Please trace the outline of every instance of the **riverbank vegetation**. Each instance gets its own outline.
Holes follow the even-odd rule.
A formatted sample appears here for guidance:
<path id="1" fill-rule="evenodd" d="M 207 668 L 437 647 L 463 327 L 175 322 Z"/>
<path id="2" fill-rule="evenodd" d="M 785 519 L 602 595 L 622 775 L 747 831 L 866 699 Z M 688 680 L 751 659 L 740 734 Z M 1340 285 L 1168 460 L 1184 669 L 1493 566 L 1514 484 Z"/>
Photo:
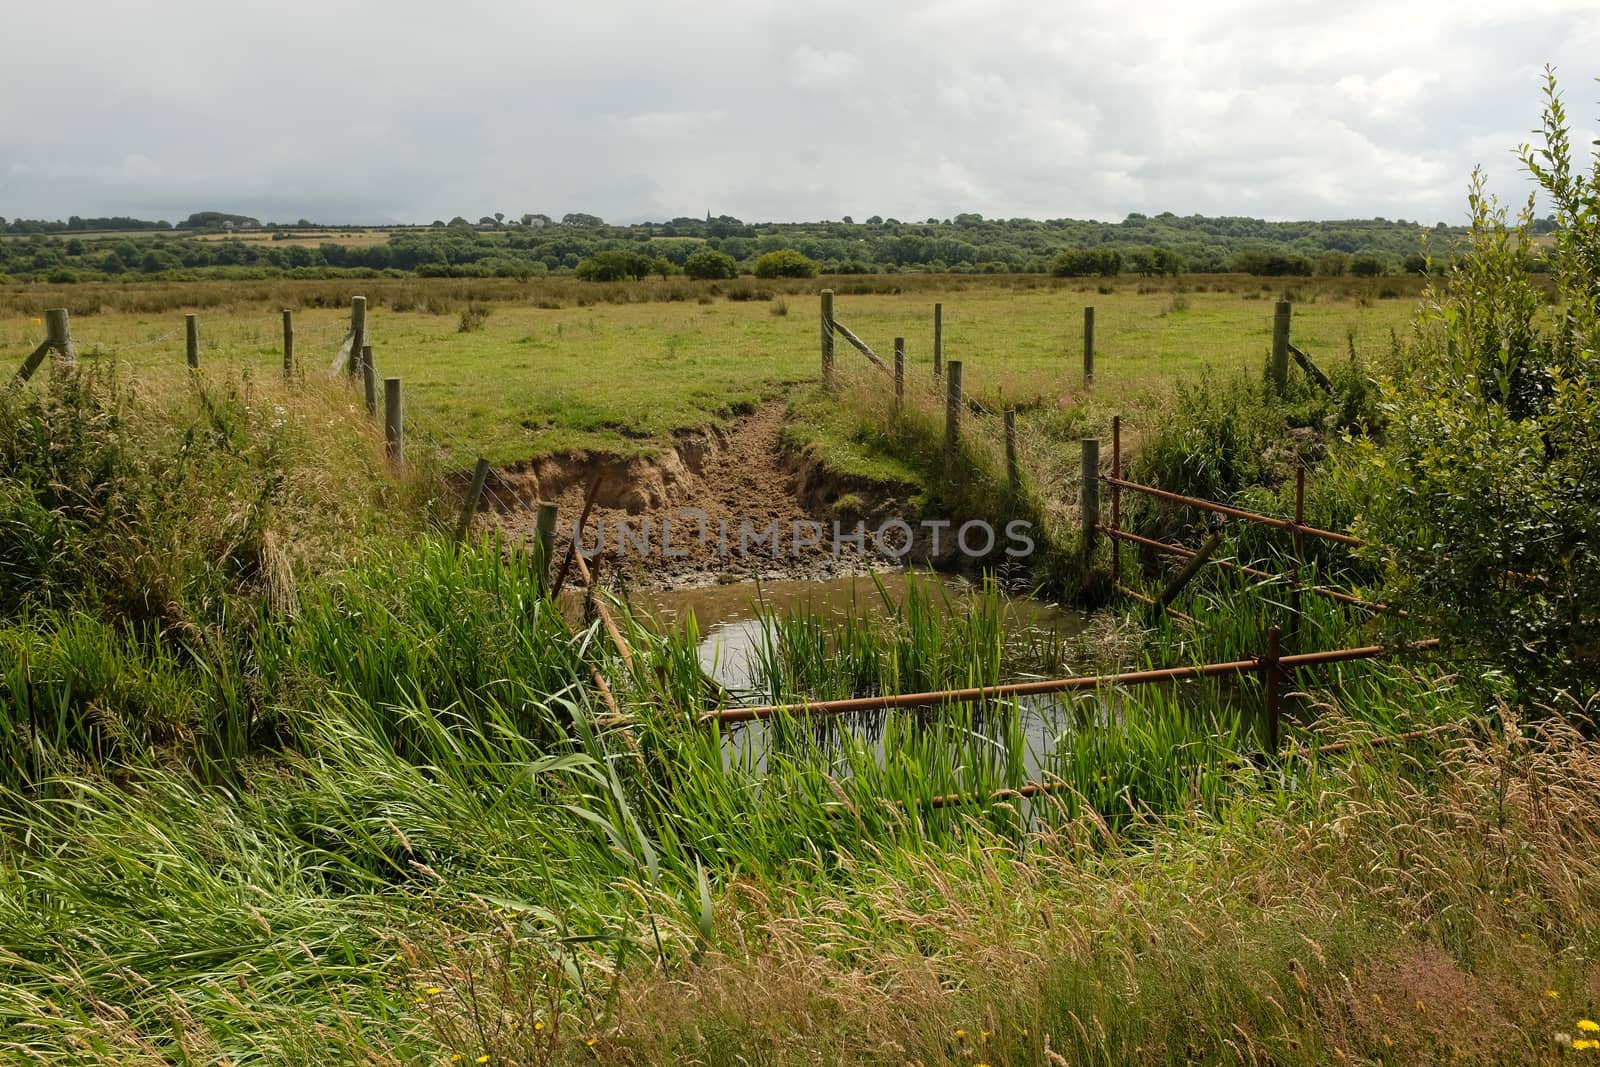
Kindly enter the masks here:
<path id="1" fill-rule="evenodd" d="M 1200 384 L 1161 388 L 1128 451 L 1138 477 L 1279 514 L 1292 512 L 1293 470 L 1311 467 L 1308 519 L 1364 535 L 1368 549 L 1320 548 L 1297 558 L 1261 532 L 1231 531 L 1224 553 L 1385 600 L 1406 617 L 1307 597 L 1295 616 L 1284 584 L 1209 573 L 1175 605 L 1199 624 L 1116 610 L 1087 638 L 1038 633 L 1021 624 L 993 578 L 952 600 L 923 585 L 872 611 L 780 613 L 763 631 L 744 692 L 707 678 L 695 622 L 661 627 L 613 597 L 620 642 L 578 602 L 553 603 L 526 553 L 485 533 L 454 543 L 452 471 L 424 447 L 397 473 L 354 391 L 319 376 L 285 382 L 239 356 L 168 374 L 88 354 L 0 397 L 0 1056 L 71 1063 L 1104 1063 L 1554 1063 L 1600 1050 L 1599 759 L 1594 745 L 1597 428 L 1595 177 L 1575 171 L 1554 86 L 1541 153 L 1530 157 L 1564 224 L 1549 284 L 1506 266 L 1532 235 L 1479 200 L 1467 261 L 1432 285 L 1411 329 L 1327 340 L 1332 391 L 1268 388 L 1255 350 Z M 1298 671 L 1280 748 L 1264 747 L 1260 679 L 1095 690 L 1041 708 L 995 700 L 831 719 L 784 712 L 753 728 L 710 724 L 707 709 L 1247 658 L 1276 624 L 1297 648 L 1324 649 L 1441 635 L 1440 648 Z M 967 486 L 937 464 L 935 417 L 911 412 L 897 438 L 879 409 L 848 396 L 813 418 L 922 472 L 929 497 L 948 509 L 1054 508 L 1058 492 L 1008 500 L 989 431 L 974 431 Z M 989 410 L 1018 401 L 1067 440 L 1110 412 L 999 372 L 970 394 Z M 1123 516 L 1135 528 L 1176 540 L 1207 533 L 1185 511 L 1147 505 Z M 1062 536 L 1081 589 L 1110 562 Z M 1151 581 L 1166 572 L 1130 552 L 1124 576 Z M 1019 341 L 1011 369 L 1060 355 Z M 512 316 L 499 307 L 464 344 Z"/>

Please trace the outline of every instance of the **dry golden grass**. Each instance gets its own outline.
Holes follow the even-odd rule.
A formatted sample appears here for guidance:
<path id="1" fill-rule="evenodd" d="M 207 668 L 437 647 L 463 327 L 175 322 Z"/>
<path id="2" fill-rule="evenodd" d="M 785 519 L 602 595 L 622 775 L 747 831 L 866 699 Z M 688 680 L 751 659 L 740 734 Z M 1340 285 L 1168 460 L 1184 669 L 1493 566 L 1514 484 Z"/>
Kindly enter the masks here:
<path id="1" fill-rule="evenodd" d="M 618 996 L 605 1019 L 560 1010 L 548 945 L 528 946 L 508 925 L 430 956 L 418 980 L 440 987 L 426 1013 L 447 1048 L 486 1048 L 496 1063 L 570 1062 L 803 1064 L 865 1062 L 960 1065 L 1058 1063 L 1557 1063 L 1559 1036 L 1600 1006 L 1600 823 L 1600 748 L 1557 719 L 1403 756 L 1375 752 L 1306 781 L 1306 791 L 1279 807 L 1230 824 L 1198 818 L 1139 828 L 1133 842 L 1114 841 L 1092 818 L 1021 846 L 1001 839 L 957 857 L 819 858 L 852 888 L 828 890 L 806 863 L 785 883 L 736 882 L 718 901 L 715 947 L 687 972 L 668 974 L 636 966 L 617 991 L 606 982 L 597 997 Z M 661 914 L 669 942 L 693 944 L 692 926 L 670 922 L 671 908 Z M 471 1023 L 472 1014 L 497 1020 L 488 1030 Z"/>

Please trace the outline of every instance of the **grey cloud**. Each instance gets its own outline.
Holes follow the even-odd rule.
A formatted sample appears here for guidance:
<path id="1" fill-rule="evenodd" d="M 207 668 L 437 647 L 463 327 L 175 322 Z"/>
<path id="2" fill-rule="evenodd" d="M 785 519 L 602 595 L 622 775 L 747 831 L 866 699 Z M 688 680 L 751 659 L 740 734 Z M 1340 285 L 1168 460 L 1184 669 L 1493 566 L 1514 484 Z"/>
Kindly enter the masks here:
<path id="1" fill-rule="evenodd" d="M 1130 211 L 1459 219 L 1471 166 L 1484 162 L 1502 193 L 1526 195 L 1510 152 L 1538 120 L 1540 67 L 1559 65 L 1574 118 L 1593 128 L 1600 17 L 1592 4 L 1555 0 L 1526 13 L 1474 2 L 1369 3 L 1249 2 L 1118 5 L 968 1 L 787 4 L 766 0 L 668 5 L 627 2 L 568 3 L 258 0 L 229 5 L 170 0 L 157 11 L 87 0 L 64 30 L 56 10 L 29 4 L 7 14 L 11 39 L 63 41 L 60 49 L 18 52 L 0 71 L 0 215 L 181 214 L 204 208 L 238 209 L 266 217 L 426 221 L 455 214 L 590 211 L 611 218 L 723 212 L 758 220 L 884 214 L 910 219 L 956 214 L 1119 217 Z"/>

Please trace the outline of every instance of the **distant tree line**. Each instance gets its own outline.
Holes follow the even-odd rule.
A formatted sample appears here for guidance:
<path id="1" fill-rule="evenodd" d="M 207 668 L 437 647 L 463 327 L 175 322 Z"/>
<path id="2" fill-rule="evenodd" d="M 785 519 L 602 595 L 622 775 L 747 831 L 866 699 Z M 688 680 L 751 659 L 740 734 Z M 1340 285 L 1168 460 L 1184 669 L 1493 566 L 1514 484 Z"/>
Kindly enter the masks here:
<path id="1" fill-rule="evenodd" d="M 747 223 L 729 216 L 617 226 L 586 213 L 483 215 L 476 224 L 460 216 L 426 226 L 395 227 L 384 244 L 306 243 L 294 231 L 318 229 L 304 219 L 285 227 L 238 214 L 197 212 L 178 224 L 114 218 L 71 218 L 63 222 L 1 221 L 0 275 L 62 281 L 111 277 L 291 276 L 318 277 L 375 272 L 439 276 L 529 277 L 561 273 L 605 282 L 681 273 L 693 278 L 727 278 L 744 272 L 786 277 L 797 273 L 1047 273 L 1065 276 L 1242 272 L 1261 275 L 1376 275 L 1425 269 L 1424 248 L 1439 262 L 1456 254 L 1464 229 L 1384 218 L 1280 223 L 1251 218 L 1132 214 L 1122 221 L 986 219 L 975 213 L 911 223 L 878 216 L 809 223 Z M 218 236 L 229 230 L 253 231 L 249 240 Z"/>

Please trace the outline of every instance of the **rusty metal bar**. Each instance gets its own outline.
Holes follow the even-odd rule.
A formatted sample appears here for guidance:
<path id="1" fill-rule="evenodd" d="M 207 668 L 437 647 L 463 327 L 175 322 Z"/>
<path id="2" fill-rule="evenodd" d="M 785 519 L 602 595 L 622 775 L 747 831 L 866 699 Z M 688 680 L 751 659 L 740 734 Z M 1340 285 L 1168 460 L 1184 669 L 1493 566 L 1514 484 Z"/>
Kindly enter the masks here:
<path id="1" fill-rule="evenodd" d="M 1121 434 L 1120 415 L 1114 415 L 1112 419 L 1112 477 L 1111 484 L 1111 530 L 1121 530 L 1120 487 L 1117 483 L 1122 474 L 1121 457 Z M 1121 577 L 1121 548 L 1113 542 L 1112 547 L 1112 582 L 1120 585 Z"/>
<path id="2" fill-rule="evenodd" d="M 1401 618 L 1409 618 L 1409 613 L 1377 602 L 1368 601 L 1330 588 L 1319 586 L 1306 586 L 1282 575 L 1247 566 L 1229 559 L 1211 559 L 1210 563 L 1260 579 L 1285 581 L 1293 588 L 1297 588 L 1347 604 L 1378 612 L 1391 614 Z M 1110 537 L 1142 545 L 1185 558 L 1193 558 L 1195 551 L 1184 547 L 1148 538 L 1126 531 L 1103 530 Z"/>
<path id="3" fill-rule="evenodd" d="M 1244 660 L 1104 675 L 1086 676 L 950 690 L 873 696 L 826 701 L 713 710 L 700 714 L 700 722 L 742 723 L 784 715 L 832 715 L 945 703 L 976 702 L 1124 685 L 1141 685 L 1260 670 L 1260 658 Z M 1284 671 L 1311 665 L 1379 657 L 1393 650 L 1387 646 L 1375 645 L 1281 657 L 1279 662 Z M 1412 650 L 1438 646 L 1436 638 L 1406 645 Z"/>
<path id="4" fill-rule="evenodd" d="M 1267 635 L 1267 651 L 1261 662 L 1261 668 L 1265 698 L 1267 740 L 1266 749 L 1269 754 L 1276 755 L 1280 747 L 1280 709 L 1279 692 L 1282 675 L 1280 648 L 1281 633 L 1278 626 L 1270 626 Z"/>
<path id="5" fill-rule="evenodd" d="M 1203 499 L 1190 497 L 1119 478 L 1102 477 L 1107 483 L 1155 497 L 1255 523 L 1298 532 L 1303 535 L 1357 547 L 1364 547 L 1365 543 L 1359 539 L 1349 535 L 1308 526 L 1286 519 L 1246 511 Z"/>
<path id="6" fill-rule="evenodd" d="M 574 529 L 573 537 L 564 556 L 552 586 L 551 599 L 556 599 L 564 585 L 574 556 L 580 551 L 579 546 L 588 518 L 597 498 L 601 480 L 598 471 L 592 479 L 583 504 L 578 522 Z"/>

